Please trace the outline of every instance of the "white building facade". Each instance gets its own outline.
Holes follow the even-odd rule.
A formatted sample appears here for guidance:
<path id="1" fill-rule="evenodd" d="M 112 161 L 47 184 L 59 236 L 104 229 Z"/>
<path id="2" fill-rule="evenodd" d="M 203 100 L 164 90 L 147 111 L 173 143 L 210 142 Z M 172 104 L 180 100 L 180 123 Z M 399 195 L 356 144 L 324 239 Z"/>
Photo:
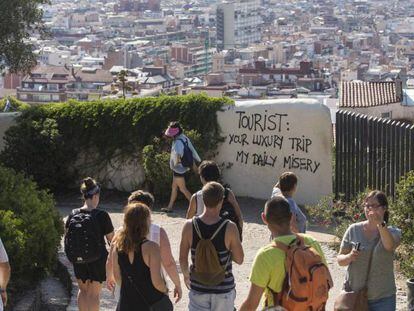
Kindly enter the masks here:
<path id="1" fill-rule="evenodd" d="M 259 42 L 261 41 L 261 27 L 263 22 L 259 13 L 260 7 L 260 0 L 240 0 L 233 2 L 223 2 L 218 5 L 217 10 L 216 24 L 217 26 L 217 46 L 219 50 L 223 50 L 232 49 L 236 47 L 245 47 L 252 43 Z"/>

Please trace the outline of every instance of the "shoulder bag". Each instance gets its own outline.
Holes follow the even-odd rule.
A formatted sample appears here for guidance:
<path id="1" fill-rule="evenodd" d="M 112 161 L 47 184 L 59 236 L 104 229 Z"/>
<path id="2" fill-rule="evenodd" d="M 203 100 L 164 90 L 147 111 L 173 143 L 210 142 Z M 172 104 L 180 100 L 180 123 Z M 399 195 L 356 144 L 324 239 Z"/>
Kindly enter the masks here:
<path id="1" fill-rule="evenodd" d="M 368 287 L 367 287 L 369 275 L 371 270 L 372 263 L 373 253 L 379 241 L 377 241 L 371 251 L 370 254 L 366 277 L 365 284 L 363 288 L 357 291 L 352 291 L 350 288 L 348 279 L 346 279 L 344 288 L 339 296 L 336 298 L 334 306 L 334 311 L 368 311 Z"/>

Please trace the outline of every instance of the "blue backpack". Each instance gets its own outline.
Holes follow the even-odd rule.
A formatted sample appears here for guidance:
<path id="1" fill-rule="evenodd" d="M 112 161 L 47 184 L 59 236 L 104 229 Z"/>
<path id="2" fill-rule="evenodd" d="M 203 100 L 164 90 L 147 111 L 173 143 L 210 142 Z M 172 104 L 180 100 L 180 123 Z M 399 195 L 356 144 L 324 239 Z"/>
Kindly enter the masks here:
<path id="1" fill-rule="evenodd" d="M 193 165 L 194 161 L 193 154 L 188 144 L 188 140 L 184 141 L 183 139 L 177 139 L 182 142 L 184 147 L 183 155 L 181 159 L 181 164 L 185 167 L 189 167 L 190 169 Z"/>

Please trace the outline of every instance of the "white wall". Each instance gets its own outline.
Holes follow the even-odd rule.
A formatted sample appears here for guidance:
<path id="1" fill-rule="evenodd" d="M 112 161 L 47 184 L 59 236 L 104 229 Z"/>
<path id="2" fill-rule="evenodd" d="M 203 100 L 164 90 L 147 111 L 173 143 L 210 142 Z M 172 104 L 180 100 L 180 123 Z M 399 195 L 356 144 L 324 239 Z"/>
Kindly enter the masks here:
<path id="1" fill-rule="evenodd" d="M 298 204 L 313 204 L 317 202 L 323 197 L 332 193 L 332 169 L 331 152 L 332 138 L 331 121 L 329 109 L 315 100 L 295 99 L 284 99 L 282 100 L 256 100 L 245 102 L 238 102 L 235 107 L 230 107 L 225 111 L 218 114 L 219 123 L 226 140 L 219 148 L 216 162 L 231 168 L 223 169 L 224 182 L 229 183 L 236 195 L 264 199 L 268 199 L 279 175 L 286 171 L 293 171 L 299 178 L 298 190 L 295 198 Z"/>
<path id="2" fill-rule="evenodd" d="M 226 138 L 225 142 L 219 146 L 216 161 L 232 167 L 223 170 L 224 181 L 229 183 L 236 195 L 264 199 L 269 198 L 272 188 L 280 174 L 285 171 L 294 171 L 298 176 L 299 180 L 298 191 L 294 199 L 300 204 L 312 204 L 317 202 L 321 197 L 332 193 L 331 132 L 331 122 L 329 109 L 315 100 L 285 99 L 281 100 L 257 100 L 236 103 L 236 106 L 229 106 L 227 111 L 218 113 L 218 120 L 223 133 Z M 84 176 L 91 174 L 101 180 L 106 180 L 106 187 L 129 191 L 136 189 L 143 182 L 145 177 L 142 166 L 136 159 L 125 161 L 115 159 L 101 172 L 82 172 Z M 0 113 L 0 139 L 4 134 L 5 130 L 13 124 L 17 113 Z M 4 147 L 2 138 L 0 140 L 0 151 Z M 289 158 L 294 167 L 289 168 Z M 84 164 L 83 158 L 77 160 Z M 263 145 L 257 146 L 258 141 Z"/>

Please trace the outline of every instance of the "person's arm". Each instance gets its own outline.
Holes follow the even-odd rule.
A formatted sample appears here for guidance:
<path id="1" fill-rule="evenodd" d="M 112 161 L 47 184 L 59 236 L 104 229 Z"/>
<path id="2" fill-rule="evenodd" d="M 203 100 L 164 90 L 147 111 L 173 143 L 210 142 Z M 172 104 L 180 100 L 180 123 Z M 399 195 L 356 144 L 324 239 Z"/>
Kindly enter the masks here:
<path id="1" fill-rule="evenodd" d="M 114 236 L 114 231 L 113 231 L 110 233 L 105 235 L 105 236 L 107 240 L 109 245 L 111 245 L 112 240 Z"/>
<path id="2" fill-rule="evenodd" d="M 248 296 L 241 306 L 239 311 L 254 311 L 258 308 L 262 295 L 264 291 L 264 288 L 258 286 L 252 283 L 251 284 L 250 289 L 248 295 Z"/>
<path id="3" fill-rule="evenodd" d="M 186 213 L 186 217 L 187 219 L 191 219 L 196 215 L 197 205 L 196 193 L 194 194 L 193 194 L 190 200 L 188 209 Z"/>
<path id="4" fill-rule="evenodd" d="M 160 227 L 160 247 L 161 261 L 164 268 L 167 273 L 175 286 L 174 291 L 174 296 L 176 299 L 176 304 L 180 300 L 182 296 L 182 292 L 180 280 L 179 275 L 177 269 L 176 263 L 173 257 L 169 240 L 167 235 L 164 229 Z"/>
<path id="5" fill-rule="evenodd" d="M 297 221 L 295 213 L 292 212 L 292 214 L 290 224 L 290 228 L 293 233 L 299 233 L 299 231 L 297 227 Z"/>
<path id="6" fill-rule="evenodd" d="M 358 258 L 360 252 L 353 248 L 352 239 L 353 234 L 351 234 L 352 229 L 355 225 L 351 225 L 346 231 L 342 239 L 339 253 L 337 257 L 337 261 L 340 266 L 347 266 Z"/>
<path id="7" fill-rule="evenodd" d="M 188 257 L 190 251 L 192 238 L 192 221 L 187 221 L 184 226 L 182 232 L 181 240 L 180 245 L 180 253 L 179 258 L 181 270 L 182 273 L 184 278 L 184 282 L 187 288 L 190 288 L 190 275 Z"/>
<path id="8" fill-rule="evenodd" d="M 383 219 L 378 215 L 373 213 L 369 213 L 368 215 L 368 219 L 377 226 L 378 229 L 380 234 L 381 241 L 385 250 L 389 252 L 393 252 L 396 248 L 398 246 L 399 240 L 395 240 L 388 227 L 386 226 L 383 227 L 382 224 Z"/>
<path id="9" fill-rule="evenodd" d="M 118 253 L 116 247 L 113 247 L 112 250 L 112 265 L 113 275 L 116 282 L 120 287 L 121 285 L 122 279 L 118 259 Z"/>
<path id="10" fill-rule="evenodd" d="M 398 245 L 398 241 L 396 241 L 390 231 L 387 227 L 388 226 L 383 227 L 380 225 L 377 226 L 380 234 L 380 236 L 384 249 L 389 252 L 394 252 Z"/>
<path id="11" fill-rule="evenodd" d="M 110 249 L 106 264 L 106 276 L 107 274 L 106 285 L 107 287 L 111 292 L 114 291 L 116 283 L 114 275 L 113 266 L 113 253 L 114 247 L 115 249 L 114 243 L 111 243 Z"/>
<path id="12" fill-rule="evenodd" d="M 229 242 L 225 244 L 228 245 L 228 249 L 231 251 L 232 259 L 234 262 L 240 265 L 243 263 L 244 259 L 244 253 L 242 245 L 240 240 L 240 236 L 237 227 L 234 223 L 230 222 L 227 224 L 226 233 L 226 240 Z"/>
<path id="13" fill-rule="evenodd" d="M 342 246 L 337 257 L 337 261 L 339 266 L 347 266 L 351 263 L 357 260 L 359 253 L 356 249 L 342 248 Z"/>
<path id="14" fill-rule="evenodd" d="M 236 198 L 234 194 L 231 190 L 229 190 L 228 199 L 229 203 L 233 206 L 236 214 L 239 220 L 239 225 L 242 229 L 243 227 L 243 216 L 241 210 L 241 209 Z"/>
<path id="15" fill-rule="evenodd" d="M 144 252 L 145 249 L 148 255 L 143 258 L 148 257 L 148 267 L 150 268 L 151 280 L 154 287 L 161 292 L 168 293 L 168 289 L 166 285 L 165 281 L 162 277 L 161 272 L 161 259 L 159 246 L 155 243 L 151 241 L 147 241 L 142 247 Z"/>
<path id="16" fill-rule="evenodd" d="M 189 147 L 192 152 L 194 160 L 198 163 L 201 162 L 201 159 L 193 145 L 190 139 L 188 139 L 188 143 Z"/>

